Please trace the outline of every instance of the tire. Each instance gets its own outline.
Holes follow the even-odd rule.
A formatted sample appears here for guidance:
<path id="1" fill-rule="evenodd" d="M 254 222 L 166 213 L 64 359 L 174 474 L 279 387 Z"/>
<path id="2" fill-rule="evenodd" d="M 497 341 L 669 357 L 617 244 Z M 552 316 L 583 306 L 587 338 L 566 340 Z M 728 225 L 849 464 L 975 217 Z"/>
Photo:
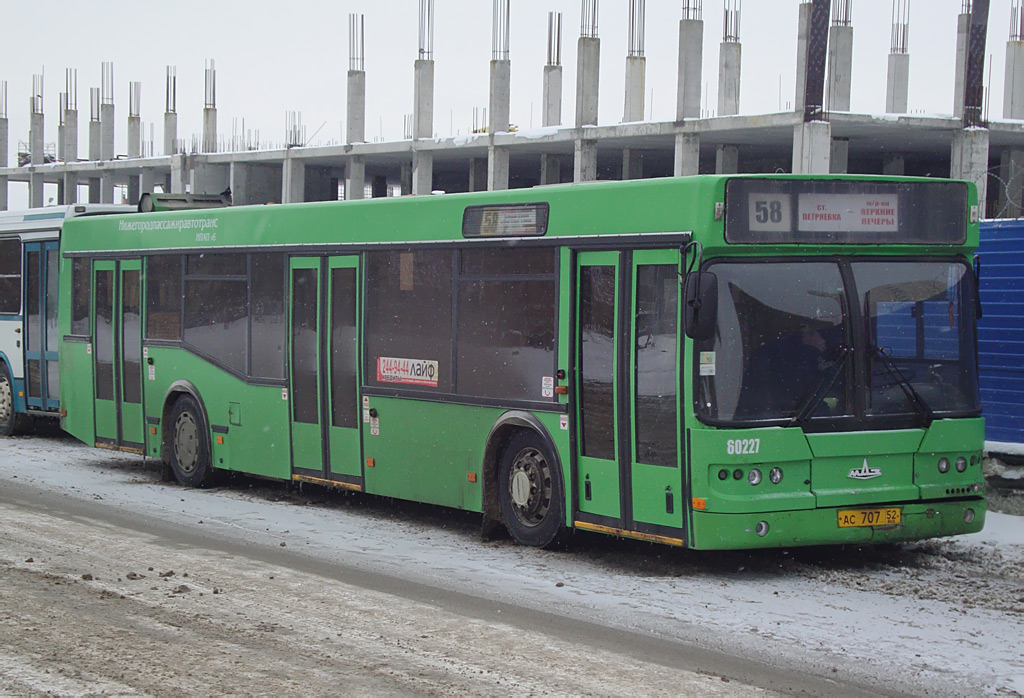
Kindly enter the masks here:
<path id="1" fill-rule="evenodd" d="M 170 466 L 176 479 L 183 485 L 191 487 L 202 487 L 210 485 L 213 481 L 214 471 L 212 464 L 209 431 L 202 411 L 197 401 L 192 396 L 184 395 L 177 399 L 172 409 L 169 425 L 169 448 Z"/>
<path id="2" fill-rule="evenodd" d="M 537 432 L 522 429 L 512 437 L 503 453 L 498 473 L 498 495 L 503 520 L 512 538 L 522 545 L 545 548 L 560 544 L 566 533 L 564 510 L 565 504 L 564 489 L 559 465 L 550 448 Z"/>
<path id="3" fill-rule="evenodd" d="M 20 434 L 27 430 L 31 424 L 31 416 L 14 412 L 14 386 L 8 369 L 5 363 L 0 362 L 0 436 L 12 436 Z"/>

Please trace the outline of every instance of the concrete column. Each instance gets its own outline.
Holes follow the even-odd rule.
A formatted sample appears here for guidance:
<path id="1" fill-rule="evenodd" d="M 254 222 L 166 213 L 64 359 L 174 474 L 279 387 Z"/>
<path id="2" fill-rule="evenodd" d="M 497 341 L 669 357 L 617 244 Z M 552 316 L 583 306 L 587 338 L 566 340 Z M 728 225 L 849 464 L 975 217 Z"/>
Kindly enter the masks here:
<path id="1" fill-rule="evenodd" d="M 414 65 L 414 92 L 413 139 L 431 138 L 433 134 L 434 60 L 418 59 Z M 432 190 L 433 172 L 433 152 L 424 152 L 414 149 L 411 182 L 411 193 L 417 195 L 429 194 Z"/>
<path id="2" fill-rule="evenodd" d="M 886 96 L 886 112 L 900 114 L 908 113 L 909 74 L 910 55 L 906 53 L 889 54 L 888 61 Z"/>
<path id="3" fill-rule="evenodd" d="M 574 149 L 574 182 L 593 181 L 597 179 L 597 141 L 586 139 L 576 139 Z"/>
<path id="4" fill-rule="evenodd" d="M 1003 150 L 1000 159 L 1000 187 L 998 209 L 993 217 L 1002 218 L 1020 218 L 1024 209 L 1024 150 Z"/>
<path id="5" fill-rule="evenodd" d="M 65 127 L 63 123 L 59 123 L 58 127 L 57 150 L 57 161 L 62 162 L 66 162 L 65 157 Z"/>
<path id="6" fill-rule="evenodd" d="M 78 161 L 78 114 L 77 109 L 66 109 L 64 113 L 64 149 L 65 163 L 74 163 Z M 72 204 L 77 203 L 77 175 L 66 168 L 63 174 L 63 197 L 61 203 L 66 204 Z"/>
<path id="7" fill-rule="evenodd" d="M 509 150 L 507 146 L 496 146 L 492 145 L 488 147 L 487 172 L 487 189 L 492 191 L 508 189 L 509 183 Z"/>
<path id="8" fill-rule="evenodd" d="M 282 192 L 281 203 L 290 203 L 303 202 L 305 193 L 305 163 L 301 160 L 294 158 L 289 151 L 283 163 Z"/>
<path id="9" fill-rule="evenodd" d="M 544 185 L 551 184 L 557 184 L 561 182 L 561 160 L 560 156 L 553 154 L 541 154 L 541 167 L 540 184 Z"/>
<path id="10" fill-rule="evenodd" d="M 232 201 L 233 205 L 246 205 L 254 203 L 251 199 L 250 172 L 250 168 L 247 164 L 235 161 L 231 161 L 229 168 L 229 185 L 232 195 Z"/>
<path id="11" fill-rule="evenodd" d="M 640 179 L 643 177 L 643 156 L 642 152 L 636 149 L 627 148 L 623 150 L 623 158 L 621 180 Z"/>
<path id="12" fill-rule="evenodd" d="M 114 121 L 115 113 L 114 105 L 109 103 L 100 103 L 100 151 L 101 159 L 105 161 L 113 160 L 115 155 L 114 139 L 115 135 L 115 125 Z M 113 203 L 113 195 L 114 185 L 113 174 L 104 170 L 101 175 L 100 188 L 100 203 Z"/>
<path id="13" fill-rule="evenodd" d="M 494 146 L 494 138 L 497 133 L 508 132 L 510 115 L 510 60 L 504 59 L 490 61 L 489 136 L 487 181 L 489 190 L 503 190 L 508 188 L 509 178 L 509 156 L 508 147 Z"/>
<path id="14" fill-rule="evenodd" d="M 402 196 L 412 195 L 412 163 L 408 162 L 401 163 L 400 178 L 400 192 Z M 486 177 L 486 172 L 483 176 Z"/>
<path id="15" fill-rule="evenodd" d="M 826 109 L 830 111 L 850 111 L 851 105 L 852 72 L 853 64 L 853 26 L 833 25 L 829 32 L 828 55 L 828 74 L 826 86 Z"/>
<path id="16" fill-rule="evenodd" d="M 674 166 L 674 176 L 686 176 L 697 175 L 699 171 L 699 137 L 695 134 L 676 134 L 675 139 Z"/>
<path id="17" fill-rule="evenodd" d="M 388 195 L 388 185 L 386 176 L 382 175 L 372 176 L 371 185 L 371 198 L 386 198 Z"/>
<path id="18" fill-rule="evenodd" d="M 905 156 L 897 154 L 890 154 L 885 157 L 883 161 L 882 174 L 888 176 L 903 176 L 905 173 Z"/>
<path id="19" fill-rule="evenodd" d="M 203 119 L 202 152 L 207 153 L 213 153 L 217 152 L 217 111 L 215 107 L 205 107 L 203 111 Z"/>
<path id="20" fill-rule="evenodd" d="M 345 196 L 346 200 L 358 200 L 364 198 L 365 186 L 365 160 L 363 156 L 350 156 L 346 169 Z M 360 71 L 349 71 L 352 72 L 362 72 Z"/>
<path id="21" fill-rule="evenodd" d="M 101 146 L 102 136 L 102 126 L 100 121 L 90 119 L 89 124 L 89 160 L 95 162 L 102 159 L 102 150 Z M 89 179 L 88 188 L 88 199 L 89 203 L 100 203 L 101 199 L 100 182 L 99 177 L 94 177 Z"/>
<path id="22" fill-rule="evenodd" d="M 9 129 L 8 119 L 5 116 L 0 119 L 0 168 L 4 168 L 8 167 Z M 0 211 L 4 211 L 8 209 L 8 177 L 5 175 L 0 175 Z"/>
<path id="23" fill-rule="evenodd" d="M 985 217 L 987 197 L 987 177 L 989 153 L 989 130 L 982 128 L 970 128 L 956 131 L 953 139 L 951 158 L 950 177 L 954 179 L 960 179 L 972 181 L 976 184 L 978 191 L 981 216 Z"/>
<path id="24" fill-rule="evenodd" d="M 741 44 L 737 42 L 721 42 L 720 49 L 719 82 L 718 99 L 718 116 L 727 116 L 739 114 L 740 94 L 741 54 Z"/>
<path id="25" fill-rule="evenodd" d="M 545 65 L 543 74 L 542 119 L 542 126 L 546 127 L 560 125 L 562 121 L 561 111 L 562 107 L 562 65 Z"/>
<path id="26" fill-rule="evenodd" d="M 430 151 L 414 151 L 412 169 L 412 194 L 417 195 L 421 195 L 430 194 L 433 189 L 433 153 Z"/>
<path id="27" fill-rule="evenodd" d="M 796 82 L 794 106 L 795 111 L 803 113 L 805 108 L 807 69 L 807 50 L 809 39 L 812 5 L 808 3 L 801 3 L 798 7 L 798 31 L 797 54 Z"/>
<path id="28" fill-rule="evenodd" d="M 140 117 L 129 115 L 127 123 L 127 154 L 129 158 L 139 158 L 141 155 L 141 122 Z M 142 188 L 139 175 L 129 175 L 128 182 L 128 202 L 132 204 L 137 203 L 141 195 Z"/>
<path id="29" fill-rule="evenodd" d="M 849 139 L 841 138 L 836 138 L 831 140 L 829 172 L 835 174 L 845 174 L 848 172 L 849 150 Z"/>
<path id="30" fill-rule="evenodd" d="M 738 153 L 738 146 L 723 145 L 716 148 L 716 174 L 734 174 L 739 172 Z"/>
<path id="31" fill-rule="evenodd" d="M 794 174 L 826 174 L 830 172 L 831 140 L 831 125 L 825 121 L 813 121 L 799 124 L 794 127 L 793 152 L 792 170 Z"/>
<path id="32" fill-rule="evenodd" d="M 1004 81 L 1003 112 L 1003 119 L 1024 119 L 1024 41 L 1016 40 L 1007 41 Z"/>
<path id="33" fill-rule="evenodd" d="M 151 168 L 144 168 L 140 170 L 139 181 L 141 192 L 146 193 L 153 193 L 155 186 L 155 171 Z"/>
<path id="34" fill-rule="evenodd" d="M 165 112 L 164 121 L 164 134 L 163 155 L 170 156 L 175 154 L 175 143 L 177 139 L 177 114 L 173 112 Z"/>
<path id="35" fill-rule="evenodd" d="M 365 70 L 349 70 L 347 81 L 347 114 L 346 131 L 348 144 L 365 142 L 365 101 L 366 79 Z"/>
<path id="36" fill-rule="evenodd" d="M 625 71 L 625 90 L 623 122 L 636 122 L 644 120 L 645 102 L 645 56 L 627 56 Z"/>
<path id="37" fill-rule="evenodd" d="M 704 26 L 702 20 L 680 20 L 679 31 L 678 78 L 677 89 L 677 120 L 699 117 L 702 85 L 702 59 Z"/>
<path id="38" fill-rule="evenodd" d="M 186 184 L 190 182 L 188 155 L 182 154 L 171 155 L 171 193 L 186 193 Z"/>
<path id="39" fill-rule="evenodd" d="M 413 123 L 413 139 L 433 137 L 433 103 L 434 81 L 434 60 L 415 60 L 414 69 L 414 100 Z"/>
<path id="40" fill-rule="evenodd" d="M 34 208 L 44 206 L 43 176 L 41 172 L 36 173 L 36 167 L 44 163 L 44 115 L 32 109 L 30 113 L 30 159 L 29 194 L 29 207 Z"/>
<path id="41" fill-rule="evenodd" d="M 953 114 L 956 118 L 962 118 L 964 111 L 964 96 L 966 77 L 966 67 L 968 52 L 968 45 L 971 16 L 969 13 L 959 14 L 957 21 L 957 30 L 954 87 Z"/>
<path id="42" fill-rule="evenodd" d="M 469 183 L 469 192 L 483 191 L 487 190 L 488 174 L 488 158 L 470 158 Z"/>
<path id="43" fill-rule="evenodd" d="M 579 37 L 578 44 L 576 102 L 576 117 L 575 124 L 577 128 L 587 125 L 594 125 L 598 124 L 600 39 L 593 37 Z"/>

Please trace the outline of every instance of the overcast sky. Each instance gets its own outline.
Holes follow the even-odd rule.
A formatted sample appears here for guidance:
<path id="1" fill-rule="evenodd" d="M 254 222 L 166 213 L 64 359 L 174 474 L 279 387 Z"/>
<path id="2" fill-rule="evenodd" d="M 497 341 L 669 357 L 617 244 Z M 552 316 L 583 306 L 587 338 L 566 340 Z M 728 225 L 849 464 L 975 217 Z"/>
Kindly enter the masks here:
<path id="1" fill-rule="evenodd" d="M 219 136 L 230 136 L 236 119 L 273 146 L 284 141 L 286 111 L 299 111 L 312 145 L 344 141 L 349 12 L 365 14 L 365 66 L 367 77 L 367 140 L 397 140 L 403 137 L 403 116 L 412 112 L 413 65 L 418 49 L 418 0 L 335 0 L 329 3 L 310 0 L 176 0 L 170 4 L 121 0 L 4 0 L 0 78 L 8 83 L 9 165 L 14 165 L 18 141 L 28 141 L 28 108 L 33 74 L 45 72 L 45 141 L 57 141 L 58 93 L 64 90 L 66 68 L 78 68 L 79 155 L 86 156 L 89 88 L 101 85 L 101 61 L 113 61 L 116 111 L 116 153 L 125 154 L 129 82 L 142 81 L 141 114 L 146 140 L 153 129 L 157 155 L 162 149 L 165 66 L 176 66 L 179 139 L 201 133 L 205 61 L 216 61 Z M 440 138 L 467 132 L 473 125 L 473 109 L 487 106 L 492 4 L 490 0 L 435 0 L 435 132 Z M 794 99 L 798 0 L 747 0 L 742 7 L 742 52 L 741 114 L 754 114 L 789 109 Z M 576 45 L 580 28 L 580 0 L 511 0 L 511 121 L 521 129 L 540 126 L 542 70 L 546 57 L 547 12 L 563 12 L 563 123 L 574 119 Z M 909 104 L 911 112 L 948 113 L 952 111 L 956 19 L 962 0 L 912 0 L 910 36 L 911 71 Z M 883 112 L 892 0 L 852 0 L 854 32 L 853 112 Z M 655 121 L 675 118 L 680 0 L 648 0 L 646 25 L 647 113 Z M 599 21 L 601 43 L 600 123 L 622 121 L 628 1 L 600 0 Z M 1008 37 L 1011 0 L 991 0 L 986 81 L 991 74 L 990 114 L 1001 117 L 1005 48 Z M 715 110 L 723 0 L 704 0 L 704 103 Z M 23 184 L 10 185 L 10 209 L 24 206 Z"/>

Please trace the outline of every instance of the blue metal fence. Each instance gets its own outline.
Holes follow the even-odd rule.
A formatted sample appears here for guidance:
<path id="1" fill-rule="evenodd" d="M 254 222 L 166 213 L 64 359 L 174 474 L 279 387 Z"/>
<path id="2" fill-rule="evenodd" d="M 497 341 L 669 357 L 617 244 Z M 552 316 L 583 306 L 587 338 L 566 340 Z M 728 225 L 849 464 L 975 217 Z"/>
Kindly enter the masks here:
<path id="1" fill-rule="evenodd" d="M 986 440 L 1019 445 L 1024 449 L 1024 220 L 983 221 L 979 253 L 981 260 L 981 296 L 984 317 L 979 321 L 979 357 L 980 383 L 986 428 Z"/>

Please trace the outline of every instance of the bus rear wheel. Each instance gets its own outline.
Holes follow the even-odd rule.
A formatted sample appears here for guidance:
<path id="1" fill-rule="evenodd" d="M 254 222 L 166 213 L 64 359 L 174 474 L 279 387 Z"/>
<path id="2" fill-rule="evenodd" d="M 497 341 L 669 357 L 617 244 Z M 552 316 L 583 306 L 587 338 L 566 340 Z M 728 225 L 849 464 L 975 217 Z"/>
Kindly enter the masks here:
<path id="1" fill-rule="evenodd" d="M 170 464 L 176 478 L 181 484 L 192 487 L 204 487 L 212 482 L 213 474 L 209 433 L 203 414 L 196 400 L 190 396 L 184 395 L 177 399 L 171 412 L 170 427 Z"/>
<path id="2" fill-rule="evenodd" d="M 512 538 L 521 544 L 536 547 L 552 547 L 562 540 L 566 530 L 564 524 L 564 495 L 561 476 L 557 463 L 546 442 L 535 431 L 519 431 L 510 441 L 504 452 L 499 466 L 498 483 L 499 501 L 503 520 Z"/>
<path id="3" fill-rule="evenodd" d="M 31 418 L 27 415 L 16 413 L 14 409 L 14 385 L 5 363 L 0 362 L 0 436 L 13 436 L 21 433 L 28 428 Z"/>

